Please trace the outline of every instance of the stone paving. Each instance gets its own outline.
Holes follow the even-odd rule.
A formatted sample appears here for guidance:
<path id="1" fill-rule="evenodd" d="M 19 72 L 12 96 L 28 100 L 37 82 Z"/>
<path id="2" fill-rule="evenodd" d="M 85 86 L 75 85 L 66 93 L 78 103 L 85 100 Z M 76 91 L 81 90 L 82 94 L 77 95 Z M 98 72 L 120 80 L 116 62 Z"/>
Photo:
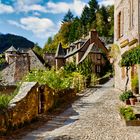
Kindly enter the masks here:
<path id="1" fill-rule="evenodd" d="M 38 129 L 30 133 L 23 137 L 22 136 L 22 140 L 140 140 L 140 127 L 126 127 L 123 122 L 120 118 L 119 113 L 119 107 L 121 104 L 118 98 L 120 91 L 117 90 L 113 88 L 113 79 L 101 87 L 99 87 L 95 92 L 95 89 L 90 89 L 86 90 L 86 92 L 83 97 L 82 97 L 73 103 L 72 106 L 58 116 L 52 120 L 48 122 Z"/>

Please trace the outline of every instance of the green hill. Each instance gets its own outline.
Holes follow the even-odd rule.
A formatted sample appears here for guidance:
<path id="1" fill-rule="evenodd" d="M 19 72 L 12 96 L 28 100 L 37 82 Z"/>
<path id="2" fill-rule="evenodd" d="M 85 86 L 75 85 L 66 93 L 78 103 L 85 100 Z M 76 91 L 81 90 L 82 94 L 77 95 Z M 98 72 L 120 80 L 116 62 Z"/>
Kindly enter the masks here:
<path id="1" fill-rule="evenodd" d="M 20 48 L 24 49 L 33 48 L 34 47 L 34 43 L 31 41 L 30 41 L 27 39 L 23 37 L 17 35 L 9 34 L 1 34 L 0 32 L 0 53 L 2 53 L 12 45 L 17 49 L 19 48 L 20 50 Z"/>

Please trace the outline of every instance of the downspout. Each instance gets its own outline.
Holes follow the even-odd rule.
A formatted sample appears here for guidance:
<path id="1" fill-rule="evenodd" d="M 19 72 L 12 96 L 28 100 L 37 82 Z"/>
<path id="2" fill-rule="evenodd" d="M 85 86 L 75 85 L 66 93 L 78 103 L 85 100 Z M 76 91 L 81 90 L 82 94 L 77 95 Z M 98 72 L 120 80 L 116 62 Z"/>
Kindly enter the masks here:
<path id="1" fill-rule="evenodd" d="M 140 44 L 140 0 L 138 2 L 138 44 Z"/>
<path id="2" fill-rule="evenodd" d="M 140 0 L 138 2 L 138 44 L 140 44 Z M 139 66 L 137 68 L 138 74 L 139 88 L 139 95 L 140 93 L 140 64 L 136 65 Z"/>

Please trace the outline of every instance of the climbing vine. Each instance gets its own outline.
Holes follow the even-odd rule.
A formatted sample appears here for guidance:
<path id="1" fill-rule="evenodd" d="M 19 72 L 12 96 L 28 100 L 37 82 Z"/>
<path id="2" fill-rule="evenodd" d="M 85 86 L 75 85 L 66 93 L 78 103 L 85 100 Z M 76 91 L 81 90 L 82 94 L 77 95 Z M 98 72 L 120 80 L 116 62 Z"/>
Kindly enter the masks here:
<path id="1" fill-rule="evenodd" d="M 125 52 L 122 56 L 122 58 L 120 62 L 120 65 L 123 67 L 124 66 L 128 67 L 136 64 L 140 64 L 140 46 L 138 46 L 130 50 Z"/>
<path id="2" fill-rule="evenodd" d="M 130 68 L 130 66 L 132 66 L 136 64 L 140 64 L 140 46 L 138 46 L 130 50 L 125 52 L 122 56 L 122 58 L 120 62 L 120 66 L 123 67 L 125 66 L 126 68 L 126 73 L 127 79 L 125 87 L 125 91 L 127 91 L 127 86 L 129 81 L 129 77 L 128 73 Z"/>

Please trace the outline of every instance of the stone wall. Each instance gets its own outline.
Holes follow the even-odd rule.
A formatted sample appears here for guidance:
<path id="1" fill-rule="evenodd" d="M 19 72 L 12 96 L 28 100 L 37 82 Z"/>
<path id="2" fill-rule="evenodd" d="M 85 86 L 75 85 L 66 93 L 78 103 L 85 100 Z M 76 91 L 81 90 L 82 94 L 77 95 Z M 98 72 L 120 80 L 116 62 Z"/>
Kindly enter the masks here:
<path id="1" fill-rule="evenodd" d="M 8 108 L 3 110 L 1 108 L 0 113 L 0 132 L 1 134 L 5 133 L 10 130 L 16 129 L 23 126 L 24 124 L 28 122 L 28 123 L 37 118 L 39 114 L 43 113 L 47 113 L 48 111 L 49 110 L 54 108 L 68 100 L 69 100 L 74 97 L 75 97 L 76 93 L 74 89 L 65 90 L 57 92 L 57 93 L 53 90 L 48 87 L 47 85 L 43 85 L 39 86 L 38 83 L 34 82 L 27 82 L 23 83 L 19 90 L 18 94 L 10 101 L 9 106 Z"/>
<path id="2" fill-rule="evenodd" d="M 38 93 L 39 94 L 37 90 L 38 86 L 39 85 L 35 82 L 29 82 L 31 83 L 25 82 L 21 87 L 18 93 L 11 101 L 9 105 L 9 114 L 10 122 L 9 122 L 12 127 L 17 126 L 21 124 L 24 124 L 24 122 L 30 121 L 38 116 L 38 106 L 39 102 L 38 95 L 39 97 Z"/>
<path id="3" fill-rule="evenodd" d="M 30 122 L 30 121 L 38 116 L 38 106 L 39 102 L 38 97 L 38 90 L 37 92 L 38 84 L 35 82 L 29 82 L 31 83 L 26 82 L 24 83 L 23 83 L 19 90 L 18 94 L 10 101 L 9 106 L 8 108 L 3 110 L 1 108 L 0 115 L 0 131 L 3 132 L 1 131 L 5 132 L 10 129 L 17 128 L 22 125 L 26 122 Z"/>
<path id="4" fill-rule="evenodd" d="M 21 81 L 24 76 L 27 75 L 28 71 L 29 73 L 30 67 L 30 62 L 28 54 L 26 53 L 27 54 L 17 55 L 17 57 L 15 61 L 15 68 L 14 79 L 16 82 Z"/>
<path id="5" fill-rule="evenodd" d="M 8 83 L 10 85 L 12 85 L 13 84 L 15 80 L 14 79 L 15 67 L 15 63 L 11 63 L 13 64 L 9 64 L 6 68 L 1 71 L 2 79 L 2 85 L 3 83 L 6 84 Z"/>
<path id="6" fill-rule="evenodd" d="M 16 88 L 16 86 L 4 86 L 0 85 L 0 94 L 6 94 L 6 95 L 10 94 L 14 92 Z"/>
<path id="7" fill-rule="evenodd" d="M 3 69 L 1 73 L 2 77 L 2 82 L 8 85 L 15 85 L 16 82 L 20 81 L 23 77 L 24 76 L 28 73 L 30 68 L 30 64 L 29 57 L 27 53 L 22 53 L 24 54 L 19 54 L 21 55 L 17 54 L 15 56 L 15 60 L 4 69 Z"/>
<path id="8" fill-rule="evenodd" d="M 55 53 L 46 53 L 48 52 L 44 53 L 43 57 L 46 62 L 47 62 L 50 67 L 55 66 Z"/>

